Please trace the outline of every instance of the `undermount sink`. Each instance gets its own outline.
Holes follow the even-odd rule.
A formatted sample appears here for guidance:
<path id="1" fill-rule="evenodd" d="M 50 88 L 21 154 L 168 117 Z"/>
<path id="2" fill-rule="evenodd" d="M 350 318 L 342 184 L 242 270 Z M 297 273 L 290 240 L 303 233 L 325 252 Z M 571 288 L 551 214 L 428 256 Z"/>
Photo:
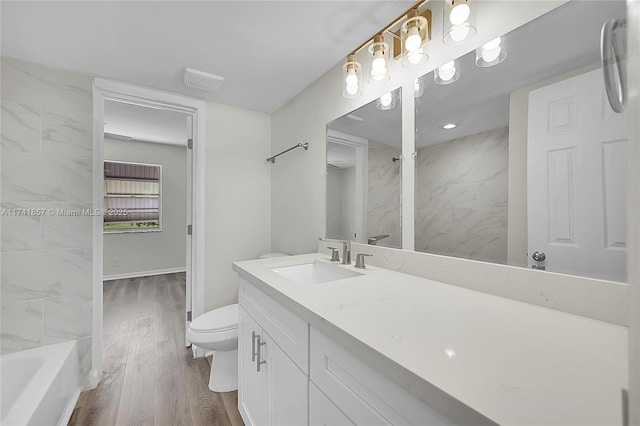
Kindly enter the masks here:
<path id="1" fill-rule="evenodd" d="M 328 264 L 316 261 L 310 261 L 310 262 L 294 265 L 271 268 L 270 269 L 275 272 L 292 281 L 304 284 L 317 284 L 344 279 L 364 275 L 351 270 Z"/>

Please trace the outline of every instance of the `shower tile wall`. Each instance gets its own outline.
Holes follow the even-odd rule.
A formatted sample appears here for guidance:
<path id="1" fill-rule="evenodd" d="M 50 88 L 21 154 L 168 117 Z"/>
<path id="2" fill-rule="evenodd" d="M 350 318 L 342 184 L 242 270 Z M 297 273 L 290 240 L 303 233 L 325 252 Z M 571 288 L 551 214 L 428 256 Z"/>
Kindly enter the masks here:
<path id="1" fill-rule="evenodd" d="M 419 251 L 500 263 L 507 263 L 507 203 L 508 127 L 504 127 L 418 149 L 416 176 L 416 235 L 415 248 Z"/>
<path id="2" fill-rule="evenodd" d="M 383 234 L 389 234 L 389 237 L 378 242 L 378 245 L 396 248 L 400 248 L 401 244 L 401 177 L 400 162 L 393 162 L 392 158 L 400 156 L 400 149 L 381 143 L 370 140 L 368 150 L 368 189 L 367 212 L 367 237 Z"/>
<path id="3" fill-rule="evenodd" d="M 78 338 L 85 374 L 90 367 L 90 351 L 92 280 L 92 216 L 63 215 L 61 211 L 73 212 L 92 208 L 92 78 L 13 59 L 1 58 L 1 191 L 0 202 L 3 213 L 1 219 L 1 353 L 7 353 Z M 41 216 L 33 209 L 44 209 Z"/>

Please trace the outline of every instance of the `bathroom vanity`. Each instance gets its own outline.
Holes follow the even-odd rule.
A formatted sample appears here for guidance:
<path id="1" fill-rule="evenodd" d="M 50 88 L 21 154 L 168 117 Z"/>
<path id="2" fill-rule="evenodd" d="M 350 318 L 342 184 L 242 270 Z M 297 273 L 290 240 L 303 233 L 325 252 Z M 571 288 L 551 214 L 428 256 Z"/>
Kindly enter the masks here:
<path id="1" fill-rule="evenodd" d="M 536 424 L 622 425 L 621 389 L 627 386 L 626 328 L 372 266 L 361 269 L 329 262 L 325 254 L 309 254 L 282 258 L 235 262 L 233 268 L 239 275 L 239 409 L 246 425 L 385 424 Z"/>

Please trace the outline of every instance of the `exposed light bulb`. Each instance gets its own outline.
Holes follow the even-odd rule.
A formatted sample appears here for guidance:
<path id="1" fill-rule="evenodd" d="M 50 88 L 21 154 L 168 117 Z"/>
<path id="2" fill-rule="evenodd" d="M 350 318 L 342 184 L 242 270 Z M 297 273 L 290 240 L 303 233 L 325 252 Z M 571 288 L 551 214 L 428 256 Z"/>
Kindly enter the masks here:
<path id="1" fill-rule="evenodd" d="M 443 129 L 449 130 L 455 128 L 456 126 L 456 124 L 450 123 L 448 124 L 443 125 Z"/>
<path id="2" fill-rule="evenodd" d="M 388 92 L 390 93 L 385 94 L 380 97 L 380 104 L 385 107 L 387 107 L 391 104 L 392 100 L 392 93 Z"/>
<path id="3" fill-rule="evenodd" d="M 443 81 L 447 81 L 451 80 L 454 76 L 456 72 L 455 62 L 451 61 L 447 63 L 438 68 L 438 74 L 439 78 Z"/>
<path id="4" fill-rule="evenodd" d="M 491 50 L 495 49 L 495 48 L 500 46 L 501 42 L 501 37 L 498 37 L 486 43 L 482 46 L 482 49 Z"/>
<path id="5" fill-rule="evenodd" d="M 450 61 L 446 63 L 439 67 L 440 70 L 449 71 L 447 70 L 455 69 L 455 63 L 454 61 Z"/>
<path id="6" fill-rule="evenodd" d="M 419 28 L 415 26 L 408 29 L 408 35 L 405 41 L 405 49 L 410 52 L 417 51 L 421 47 L 422 43 L 422 39 L 419 33 Z"/>
<path id="7" fill-rule="evenodd" d="M 372 62 L 372 69 L 375 70 L 385 69 L 386 67 L 386 61 L 384 57 L 375 57 Z"/>
<path id="8" fill-rule="evenodd" d="M 468 26 L 466 25 L 457 25 L 459 26 L 454 26 L 451 28 L 450 35 L 451 39 L 455 42 L 460 42 L 466 39 L 469 34 L 470 30 Z"/>
<path id="9" fill-rule="evenodd" d="M 358 78 L 354 71 L 349 70 L 347 75 L 345 79 L 345 84 L 348 86 L 350 86 L 355 85 L 357 88 L 358 82 Z"/>
<path id="10" fill-rule="evenodd" d="M 488 50 L 488 49 L 483 48 L 481 57 L 485 62 L 490 63 L 494 62 L 500 55 L 502 50 L 500 46 L 497 46 L 496 48 Z"/>
<path id="11" fill-rule="evenodd" d="M 460 25 L 464 23 L 469 19 L 470 13 L 470 7 L 465 3 L 454 6 L 449 15 L 449 19 L 452 25 L 456 26 Z"/>
<path id="12" fill-rule="evenodd" d="M 423 53 L 424 52 L 422 48 L 419 49 L 413 52 L 409 52 L 407 56 L 407 60 L 413 65 L 417 65 L 422 61 Z"/>
<path id="13" fill-rule="evenodd" d="M 373 69 L 372 67 L 371 73 L 371 77 L 375 80 L 382 80 L 386 78 L 387 74 L 387 68 L 385 67 L 381 69 Z"/>
<path id="14" fill-rule="evenodd" d="M 346 92 L 350 95 L 353 95 L 357 93 L 358 91 L 358 85 L 357 83 L 355 84 L 347 84 L 345 88 Z"/>

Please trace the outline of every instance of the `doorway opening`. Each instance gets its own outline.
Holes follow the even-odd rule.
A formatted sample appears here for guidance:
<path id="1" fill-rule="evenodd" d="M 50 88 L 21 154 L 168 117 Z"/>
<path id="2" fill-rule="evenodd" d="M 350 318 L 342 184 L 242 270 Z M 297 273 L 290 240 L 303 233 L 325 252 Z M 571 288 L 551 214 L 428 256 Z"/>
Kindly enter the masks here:
<path id="1" fill-rule="evenodd" d="M 129 215 L 129 221 L 113 216 L 105 235 L 105 215 L 94 215 L 93 228 L 93 253 L 92 358 L 91 387 L 96 386 L 102 375 L 104 359 L 103 278 L 126 279 L 141 275 L 175 279 L 177 288 L 184 282 L 184 294 L 177 298 L 184 301 L 179 313 L 186 329 L 190 320 L 204 312 L 204 122 L 205 102 L 194 99 L 122 83 L 96 79 L 94 86 L 94 180 L 93 184 L 94 208 L 102 213 L 117 216 L 118 210 Z M 182 152 L 183 179 L 183 200 L 176 202 L 167 200 L 168 188 L 181 185 L 167 167 L 155 168 L 157 161 L 143 161 L 144 156 L 134 158 L 117 155 L 129 138 L 140 141 L 135 150 L 141 155 L 153 145 L 164 150 Z M 169 236 L 169 229 L 179 233 L 170 238 L 178 248 L 155 255 L 145 251 L 139 244 Z M 173 121 L 175 144 L 169 146 L 167 137 L 171 130 L 162 131 L 161 124 Z M 143 136 L 144 126 L 151 133 L 155 123 L 155 131 L 165 135 Z M 145 264 L 132 268 L 131 261 L 144 259 Z M 148 143 L 153 139 L 161 139 L 165 137 L 164 145 Z M 109 176 L 105 179 L 105 159 L 110 161 L 107 171 Z M 187 347 L 186 337 L 182 334 L 181 339 Z M 170 260 L 179 256 L 182 251 L 181 260 Z M 175 123 L 184 123 L 182 129 Z M 105 192 L 107 182 L 110 190 Z M 147 126 L 140 125 L 147 120 Z"/>

